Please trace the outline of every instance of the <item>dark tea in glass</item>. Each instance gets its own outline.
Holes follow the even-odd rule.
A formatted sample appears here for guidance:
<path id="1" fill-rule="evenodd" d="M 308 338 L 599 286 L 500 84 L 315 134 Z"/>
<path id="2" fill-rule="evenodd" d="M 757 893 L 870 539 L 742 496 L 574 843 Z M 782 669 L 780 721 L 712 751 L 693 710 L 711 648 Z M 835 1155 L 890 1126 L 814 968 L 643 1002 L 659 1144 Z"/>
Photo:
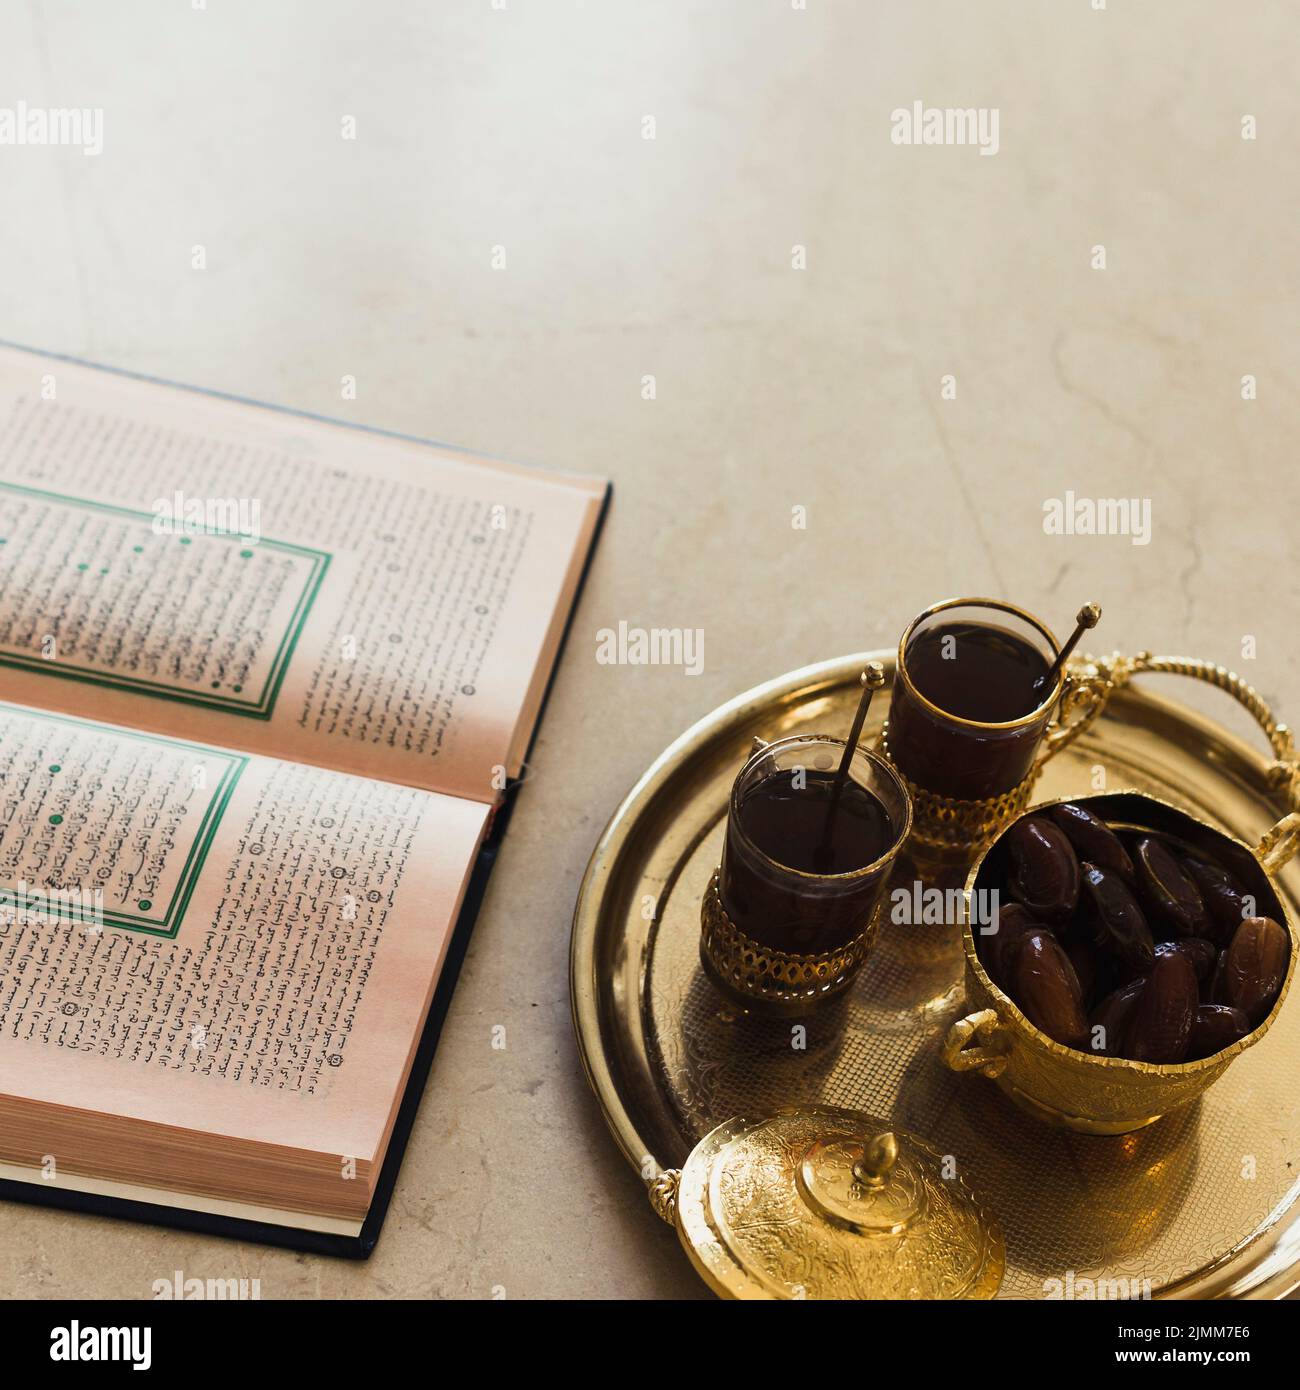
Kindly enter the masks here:
<path id="1" fill-rule="evenodd" d="M 888 728 L 889 753 L 900 770 L 916 785 L 938 795 L 964 800 L 984 800 L 1011 790 L 1026 778 L 1062 692 L 1062 676 L 1049 674 L 1059 649 L 1055 637 L 1041 622 L 1013 606 L 989 599 L 969 599 L 940 604 L 921 615 L 906 630 L 900 643 Z"/>
<path id="2" fill-rule="evenodd" d="M 911 811 L 906 789 L 888 762 L 862 747 L 856 748 L 837 790 L 837 772 L 845 751 L 845 741 L 818 736 L 798 736 L 760 747 L 743 767 L 732 789 L 718 885 L 722 908 L 751 948 L 801 958 L 832 956 L 853 946 L 868 930 L 884 895 L 895 856 L 910 827 Z M 842 988 L 865 953 L 865 943 L 850 965 L 829 961 L 810 998 Z M 725 985 L 737 983 L 706 952 L 705 964 Z"/>

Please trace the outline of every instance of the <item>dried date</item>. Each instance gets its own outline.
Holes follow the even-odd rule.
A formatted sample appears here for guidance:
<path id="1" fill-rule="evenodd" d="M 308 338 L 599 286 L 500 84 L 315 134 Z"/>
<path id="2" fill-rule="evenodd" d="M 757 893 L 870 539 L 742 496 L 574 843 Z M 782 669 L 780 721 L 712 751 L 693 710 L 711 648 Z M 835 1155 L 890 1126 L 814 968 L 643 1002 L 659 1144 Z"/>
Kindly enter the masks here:
<path id="1" fill-rule="evenodd" d="M 1216 967 L 1219 953 L 1213 943 L 1201 937 L 1186 937 L 1175 941 L 1158 943 L 1155 948 L 1156 958 L 1171 951 L 1185 955 L 1193 966 L 1199 984 L 1205 985 L 1211 978 Z"/>
<path id="2" fill-rule="evenodd" d="M 1120 1056 L 1128 1026 L 1146 981 L 1145 977 L 1138 977 L 1110 994 L 1097 1005 L 1089 1019 L 1091 1049 L 1105 1056 Z"/>
<path id="3" fill-rule="evenodd" d="M 1087 1022 L 1079 984 L 1072 965 L 1056 938 L 1048 931 L 1035 931 L 1024 937 L 1019 944 L 1012 968 L 1012 993 L 1017 1003 L 1031 1023 L 1056 1041 L 1070 1047 L 1083 1048 L 1087 1040 Z"/>
<path id="4" fill-rule="evenodd" d="M 1181 952 L 1171 951 L 1158 956 L 1148 976 L 1129 1024 L 1124 1045 L 1124 1055 L 1135 1061 L 1158 1064 L 1175 1064 L 1185 1060 L 1198 1007 L 1197 983 L 1194 969 L 1189 959 Z"/>
<path id="5" fill-rule="evenodd" d="M 1135 871 L 1130 857 L 1116 834 L 1101 820 L 1085 807 L 1072 803 L 1062 803 L 1051 808 L 1047 813 L 1053 823 L 1059 827 L 1074 848 L 1079 859 L 1119 873 L 1130 884 L 1134 882 Z"/>
<path id="6" fill-rule="evenodd" d="M 1242 1010 L 1256 1027 L 1266 1017 L 1280 990 L 1288 965 L 1290 945 L 1286 931 L 1269 917 L 1249 917 L 1239 925 L 1225 953 L 1222 977 L 1219 982 L 1219 1002 Z"/>
<path id="7" fill-rule="evenodd" d="M 1251 1024 L 1247 1015 L 1238 1008 L 1213 1003 L 1200 1005 L 1194 1021 L 1186 1061 L 1197 1060 L 1211 1056 L 1245 1037 L 1251 1030 Z"/>
<path id="8" fill-rule="evenodd" d="M 996 930 L 988 933 L 976 932 L 980 957 L 991 979 L 1003 989 L 1007 988 L 1010 978 L 1010 970 L 1016 948 L 1025 935 L 1032 931 L 1045 929 L 1045 924 L 1037 921 L 1023 905 L 1016 903 L 998 905 L 995 924 Z"/>
<path id="9" fill-rule="evenodd" d="M 1079 861 L 1069 841 L 1057 826 L 1042 817 L 1028 816 L 1019 821 L 1007 832 L 1008 886 L 1011 895 L 1032 912 L 1055 922 L 1064 921 L 1074 912 L 1079 897 L 1080 877 Z"/>
<path id="10" fill-rule="evenodd" d="M 1147 836 L 1135 842 L 1133 858 L 1136 870 L 1138 895 L 1152 927 L 1171 937 L 1206 936 L 1210 929 L 1209 916 L 1197 886 L 1173 851 L 1159 837 Z"/>
<path id="11" fill-rule="evenodd" d="M 1086 862 L 1082 867 L 1083 892 L 1089 909 L 1087 919 L 1094 945 L 1106 956 L 1135 973 L 1149 970 L 1154 959 L 1154 944 L 1150 929 L 1139 905 L 1123 878 L 1113 871 Z"/>
<path id="12" fill-rule="evenodd" d="M 1185 855 L 1183 866 L 1198 888 L 1208 913 L 1212 928 L 1210 936 L 1218 945 L 1225 946 L 1241 922 L 1249 915 L 1245 891 L 1235 878 L 1217 865 Z"/>

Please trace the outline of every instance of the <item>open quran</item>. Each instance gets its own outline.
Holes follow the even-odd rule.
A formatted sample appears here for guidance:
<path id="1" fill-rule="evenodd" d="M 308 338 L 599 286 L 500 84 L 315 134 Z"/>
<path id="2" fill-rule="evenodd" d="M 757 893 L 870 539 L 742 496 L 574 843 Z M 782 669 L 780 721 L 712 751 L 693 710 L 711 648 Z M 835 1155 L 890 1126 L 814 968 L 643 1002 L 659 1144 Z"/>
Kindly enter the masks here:
<path id="1" fill-rule="evenodd" d="M 471 913 L 521 769 L 608 494 L 605 482 L 529 470 L 410 440 L 199 393 L 17 349 L 0 348 L 0 1194 L 357 1254 L 373 1246 L 419 1094 Z"/>

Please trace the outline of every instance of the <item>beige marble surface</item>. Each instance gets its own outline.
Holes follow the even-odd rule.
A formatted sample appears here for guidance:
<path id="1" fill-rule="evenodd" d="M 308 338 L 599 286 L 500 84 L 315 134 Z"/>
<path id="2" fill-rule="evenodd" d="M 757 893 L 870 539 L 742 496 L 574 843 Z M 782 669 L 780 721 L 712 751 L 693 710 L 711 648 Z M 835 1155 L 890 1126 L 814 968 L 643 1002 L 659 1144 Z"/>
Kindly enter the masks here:
<path id="1" fill-rule="evenodd" d="M 579 877 L 601 826 L 644 765 L 683 728 L 736 691 L 806 661 L 894 641 L 906 617 L 941 595 L 990 592 L 1012 596 L 1062 626 L 1085 598 L 1103 603 L 1106 646 L 1184 649 L 1226 661 L 1298 712 L 1294 447 L 1300 421 L 1294 8 L 1191 0 L 867 4 L 862 0 L 667 0 L 251 3 L 79 3 L 15 6 L 0 53 L 0 102 L 104 108 L 104 153 L 0 147 L 0 336 L 532 462 L 610 475 L 616 498 L 525 788 L 464 968 L 382 1242 L 368 1264 L 354 1265 L 42 1210 L 0 1205 L 0 1296 L 146 1296 L 159 1276 L 260 1277 L 263 1296 L 696 1296 L 700 1288 L 615 1150 L 581 1076 L 569 1021 L 566 942 Z M 619 623 L 704 629 L 704 673 L 597 665 L 595 630 Z M 1000 152 L 891 144 L 891 111 L 914 103 L 999 109 Z M 1045 535 L 1042 504 L 1065 495 L 1150 498 L 1152 539 Z M 357 376 L 358 400 L 340 401 L 342 375 Z"/>

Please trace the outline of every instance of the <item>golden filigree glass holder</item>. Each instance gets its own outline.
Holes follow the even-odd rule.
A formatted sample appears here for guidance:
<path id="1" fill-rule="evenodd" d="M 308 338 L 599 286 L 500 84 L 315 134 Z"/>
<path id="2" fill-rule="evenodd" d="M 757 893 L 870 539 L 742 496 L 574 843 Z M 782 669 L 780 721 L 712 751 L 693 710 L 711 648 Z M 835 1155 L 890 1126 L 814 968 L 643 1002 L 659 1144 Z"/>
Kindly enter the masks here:
<path id="1" fill-rule="evenodd" d="M 797 1015 L 845 990 L 869 952 L 878 932 L 885 902 L 882 898 L 865 929 L 842 945 L 830 951 L 814 954 L 789 953 L 761 944 L 742 932 L 726 913 L 719 890 L 719 873 L 713 872 L 701 908 L 700 956 L 705 973 L 743 1008 L 756 1008 L 764 1013 Z"/>

